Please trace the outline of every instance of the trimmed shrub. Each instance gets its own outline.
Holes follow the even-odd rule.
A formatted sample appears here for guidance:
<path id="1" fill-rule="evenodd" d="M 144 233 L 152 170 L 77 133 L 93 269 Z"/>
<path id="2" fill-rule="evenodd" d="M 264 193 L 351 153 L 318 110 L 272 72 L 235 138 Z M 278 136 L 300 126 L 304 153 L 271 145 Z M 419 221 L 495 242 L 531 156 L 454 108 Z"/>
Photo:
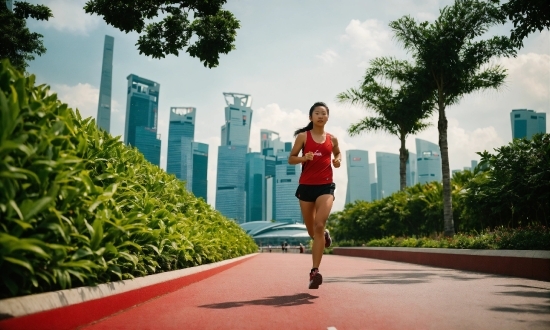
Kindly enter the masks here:
<path id="1" fill-rule="evenodd" d="M 148 162 L 136 149 L 125 146 L 120 140 L 97 128 L 94 119 L 81 119 L 80 114 L 58 100 L 56 94 L 50 94 L 48 85 L 34 86 L 35 76 L 26 77 L 17 71 L 5 60 L 0 63 L 0 217 L 0 298 L 9 297 L 131 278 L 223 260 L 255 252 L 257 247 L 253 240 L 235 223 L 214 210 L 203 200 L 186 191 L 184 183 Z"/>

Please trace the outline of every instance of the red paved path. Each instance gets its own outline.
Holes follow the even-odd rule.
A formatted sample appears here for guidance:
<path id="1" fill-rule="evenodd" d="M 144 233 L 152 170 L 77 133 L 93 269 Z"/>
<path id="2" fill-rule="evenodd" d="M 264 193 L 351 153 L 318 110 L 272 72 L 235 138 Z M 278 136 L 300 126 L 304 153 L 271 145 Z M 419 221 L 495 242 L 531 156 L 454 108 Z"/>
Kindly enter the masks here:
<path id="1" fill-rule="evenodd" d="M 441 329 L 550 329 L 550 283 L 539 281 L 466 272 L 371 259 L 324 255 L 321 270 L 325 280 L 318 290 L 308 290 L 307 286 L 311 255 L 263 253 L 219 274 L 104 319 L 82 329 L 329 329 Z"/>

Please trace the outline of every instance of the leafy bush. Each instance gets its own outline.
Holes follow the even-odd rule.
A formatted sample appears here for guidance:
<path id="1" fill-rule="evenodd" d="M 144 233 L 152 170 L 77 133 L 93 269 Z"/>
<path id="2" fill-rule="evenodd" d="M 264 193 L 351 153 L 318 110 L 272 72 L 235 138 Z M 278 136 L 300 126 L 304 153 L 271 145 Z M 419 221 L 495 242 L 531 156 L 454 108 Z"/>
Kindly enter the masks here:
<path id="1" fill-rule="evenodd" d="M 0 218 L 0 298 L 101 283 L 151 274 L 218 261 L 251 253 L 257 250 L 255 243 L 240 227 L 185 190 L 184 183 L 145 160 L 142 154 L 96 127 L 94 120 L 82 118 L 50 93 L 48 85 L 34 86 L 35 76 L 26 77 L 12 68 L 6 60 L 0 63 Z"/>
<path id="2" fill-rule="evenodd" d="M 501 249 L 524 250 L 550 250 L 550 231 L 548 227 L 542 226 L 529 226 L 531 227 L 513 229 L 502 227 L 497 228 L 493 231 L 487 230 L 475 235 L 459 233 L 451 238 L 447 237 L 422 238 L 388 237 L 369 241 L 365 246 L 372 247 L 412 247 L 435 248 L 474 249 Z"/>
<path id="3" fill-rule="evenodd" d="M 536 134 L 530 139 L 516 139 L 508 145 L 497 149 L 495 155 L 488 152 L 478 153 L 481 157 L 480 166 L 485 167 L 485 171 L 474 177 L 467 185 L 464 195 L 464 210 L 462 216 L 472 227 L 479 228 L 505 226 L 514 228 L 531 224 L 538 224 L 549 225 L 550 211 L 550 134 Z"/>

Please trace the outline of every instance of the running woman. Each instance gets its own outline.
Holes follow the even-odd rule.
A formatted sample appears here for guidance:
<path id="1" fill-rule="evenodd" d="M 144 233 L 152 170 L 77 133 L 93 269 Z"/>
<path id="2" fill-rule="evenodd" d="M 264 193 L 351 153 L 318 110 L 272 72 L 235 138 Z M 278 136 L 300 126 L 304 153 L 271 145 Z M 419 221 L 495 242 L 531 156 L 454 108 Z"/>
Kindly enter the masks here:
<path id="1" fill-rule="evenodd" d="M 331 163 L 331 159 L 333 154 L 332 165 L 336 168 L 340 168 L 341 156 L 337 138 L 328 133 L 324 129 L 329 117 L 329 109 L 324 102 L 316 102 L 309 110 L 310 123 L 305 127 L 295 131 L 294 135 L 296 139 L 288 159 L 288 164 L 302 164 L 302 171 L 297 190 L 295 195 L 299 200 L 301 210 L 308 233 L 313 240 L 312 255 L 312 268 L 310 272 L 309 289 L 317 289 L 322 282 L 322 275 L 318 272 L 325 246 L 329 247 L 332 242 L 329 232 L 324 228 L 333 204 L 335 187 Z M 301 150 L 303 156 L 298 156 Z"/>

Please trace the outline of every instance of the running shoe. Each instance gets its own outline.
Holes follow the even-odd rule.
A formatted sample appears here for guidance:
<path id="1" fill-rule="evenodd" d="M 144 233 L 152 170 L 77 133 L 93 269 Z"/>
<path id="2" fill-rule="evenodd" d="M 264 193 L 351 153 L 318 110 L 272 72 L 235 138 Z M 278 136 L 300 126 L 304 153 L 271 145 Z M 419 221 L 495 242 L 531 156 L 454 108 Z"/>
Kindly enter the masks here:
<path id="1" fill-rule="evenodd" d="M 331 246 L 332 244 L 332 240 L 329 233 L 328 229 L 325 229 L 324 235 L 325 239 L 325 248 L 327 248 Z"/>
<path id="2" fill-rule="evenodd" d="M 318 286 L 322 284 L 322 276 L 319 272 L 318 269 L 315 270 L 311 272 L 310 271 L 310 276 L 309 289 L 317 289 L 320 287 Z"/>

